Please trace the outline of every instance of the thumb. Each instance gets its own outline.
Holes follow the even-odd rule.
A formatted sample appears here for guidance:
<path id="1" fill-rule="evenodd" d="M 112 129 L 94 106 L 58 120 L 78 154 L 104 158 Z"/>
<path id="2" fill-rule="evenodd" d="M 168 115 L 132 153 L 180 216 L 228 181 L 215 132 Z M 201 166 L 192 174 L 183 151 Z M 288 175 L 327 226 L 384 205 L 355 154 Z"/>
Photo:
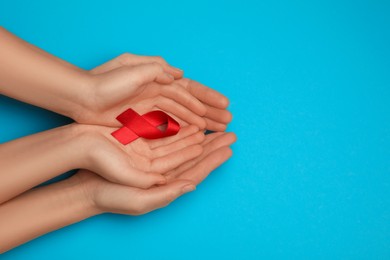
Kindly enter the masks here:
<path id="1" fill-rule="evenodd" d="M 173 76 L 164 72 L 162 66 L 157 63 L 151 63 L 149 64 L 144 64 L 132 67 L 126 66 L 120 67 L 107 72 L 102 74 L 95 75 L 99 92 L 99 96 L 109 96 L 113 100 L 121 100 L 132 95 L 142 86 L 146 84 L 154 81 L 163 84 L 168 84 L 173 82 L 174 80 Z"/>
<path id="2" fill-rule="evenodd" d="M 168 84 L 173 82 L 174 81 L 174 77 L 170 74 L 166 73 L 162 65 L 158 63 L 149 63 L 147 64 L 143 64 L 136 66 L 132 67 L 129 71 L 129 73 L 133 79 L 132 81 L 138 86 L 153 82 L 154 81 L 158 83 L 164 84 Z"/>
<path id="3" fill-rule="evenodd" d="M 128 53 L 125 53 L 91 70 L 90 69 L 90 73 L 94 75 L 104 73 L 120 67 L 127 66 L 134 66 L 142 64 L 153 63 L 157 63 L 161 65 L 164 69 L 164 71 L 170 74 L 176 78 L 174 79 L 178 79 L 183 77 L 183 71 L 168 64 L 162 57 L 154 56 L 146 56 L 136 55 Z"/>
<path id="4" fill-rule="evenodd" d="M 177 180 L 165 185 L 152 188 L 146 190 L 142 190 L 142 193 L 139 193 L 140 198 L 138 200 L 140 204 L 141 208 L 138 213 L 140 214 L 144 214 L 153 210 L 167 206 L 169 204 L 179 197 L 184 194 L 192 191 L 196 189 L 195 185 L 192 181 L 186 180 Z"/>

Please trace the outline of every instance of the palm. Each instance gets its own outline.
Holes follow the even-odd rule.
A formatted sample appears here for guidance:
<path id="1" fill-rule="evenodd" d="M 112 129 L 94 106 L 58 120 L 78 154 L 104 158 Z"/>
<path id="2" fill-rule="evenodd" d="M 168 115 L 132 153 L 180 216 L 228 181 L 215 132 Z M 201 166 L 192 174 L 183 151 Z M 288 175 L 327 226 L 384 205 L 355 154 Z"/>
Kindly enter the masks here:
<path id="1" fill-rule="evenodd" d="M 198 156 L 202 153 L 202 148 L 199 144 L 204 140 L 204 133 L 194 126 L 188 126 L 180 130 L 180 131 L 177 135 L 164 140 L 164 139 L 149 140 L 140 138 L 125 146 L 114 140 L 115 145 L 119 147 L 123 151 L 123 155 L 127 157 L 127 161 L 132 168 L 148 173 L 157 173 L 161 174 L 176 168 L 186 162 Z M 109 138 L 112 139 L 111 135 Z"/>
<path id="2" fill-rule="evenodd" d="M 146 190 L 112 183 L 105 180 L 89 172 L 81 171 L 77 174 L 86 175 L 95 182 L 95 186 L 99 187 L 95 193 L 95 202 L 99 208 L 112 212 L 134 215 L 143 214 L 157 208 L 164 207 L 180 195 L 174 187 L 182 183 L 189 182 L 199 184 L 203 179 L 207 177 L 209 173 L 227 160 L 231 155 L 231 151 L 228 146 L 235 141 L 235 136 L 231 133 L 214 133 L 207 136 L 202 143 L 203 151 L 202 155 L 187 162 L 176 168 L 165 173 L 168 178 L 168 184 L 161 186 L 155 186 Z"/>
<path id="3" fill-rule="evenodd" d="M 226 109 L 228 101 L 223 95 L 194 81 L 183 78 L 177 74 L 175 76 L 177 80 L 173 82 L 168 82 L 160 77 L 155 79 L 148 77 L 142 79 L 138 78 L 140 73 L 139 64 L 146 67 L 145 63 L 153 61 L 154 57 L 146 57 L 131 55 L 125 55 L 110 61 L 92 70 L 91 73 L 98 83 L 93 91 L 94 101 L 83 111 L 78 115 L 77 122 L 87 124 L 92 124 L 110 126 L 120 126 L 115 117 L 126 109 L 131 108 L 140 113 L 145 113 L 151 110 L 161 110 L 166 112 L 179 121 L 181 125 L 194 124 L 203 129 L 204 128 L 215 131 L 225 131 L 227 123 L 231 121 L 231 115 Z"/>
<path id="4" fill-rule="evenodd" d="M 204 134 L 195 126 L 188 126 L 181 129 L 177 135 L 166 138 L 153 140 L 147 140 L 140 138 L 125 146 L 116 140 L 111 134 L 114 128 L 98 126 L 85 126 L 93 137 L 87 139 L 90 140 L 91 161 L 84 168 L 95 172 L 110 181 L 136 187 L 147 188 L 159 183 L 161 184 L 166 182 L 166 178 L 160 174 L 169 171 L 198 156 L 202 153 L 202 148 L 199 144 L 204 140 Z"/>

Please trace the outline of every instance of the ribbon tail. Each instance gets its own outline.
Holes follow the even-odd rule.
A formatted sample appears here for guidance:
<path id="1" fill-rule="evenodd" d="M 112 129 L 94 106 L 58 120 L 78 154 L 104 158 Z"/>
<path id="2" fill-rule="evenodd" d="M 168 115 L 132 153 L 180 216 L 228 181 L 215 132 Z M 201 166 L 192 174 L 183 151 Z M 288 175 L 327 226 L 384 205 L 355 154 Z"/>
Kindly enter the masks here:
<path id="1" fill-rule="evenodd" d="M 121 143 L 124 145 L 128 144 L 137 139 L 139 136 L 126 127 L 123 127 L 111 133 L 111 135 Z"/>

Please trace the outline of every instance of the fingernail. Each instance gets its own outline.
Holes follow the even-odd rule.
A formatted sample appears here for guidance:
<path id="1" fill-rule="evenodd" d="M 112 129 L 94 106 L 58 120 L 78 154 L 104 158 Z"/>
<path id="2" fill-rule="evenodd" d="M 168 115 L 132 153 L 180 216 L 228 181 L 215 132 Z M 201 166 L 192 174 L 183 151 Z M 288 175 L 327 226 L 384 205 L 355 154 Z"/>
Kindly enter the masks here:
<path id="1" fill-rule="evenodd" d="M 192 184 L 188 184 L 190 185 L 187 185 L 183 187 L 182 188 L 182 192 L 183 194 L 186 193 L 193 191 L 196 189 L 196 186 Z"/>
<path id="2" fill-rule="evenodd" d="M 171 66 L 174 70 L 176 70 L 180 72 L 183 72 L 183 70 L 179 68 Z"/>
<path id="3" fill-rule="evenodd" d="M 165 74 L 165 75 L 172 79 L 174 79 L 174 76 L 170 75 L 172 74 L 166 73 Z"/>

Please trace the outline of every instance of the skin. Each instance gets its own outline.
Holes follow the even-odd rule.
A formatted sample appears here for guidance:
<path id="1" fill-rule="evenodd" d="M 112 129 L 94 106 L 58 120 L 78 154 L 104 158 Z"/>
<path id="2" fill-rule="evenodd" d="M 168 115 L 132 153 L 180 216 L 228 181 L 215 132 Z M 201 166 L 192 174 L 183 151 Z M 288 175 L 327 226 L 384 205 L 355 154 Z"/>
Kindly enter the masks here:
<path id="1" fill-rule="evenodd" d="M 55 57 L 22 40 L 0 27 L 0 55 L 1 59 L 0 68 L 0 93 L 14 98 L 55 112 L 69 117 L 82 124 L 93 124 L 109 126 L 119 126 L 115 117 L 129 107 L 141 113 L 156 109 L 162 110 L 174 117 L 183 125 L 194 124 L 201 129 L 208 129 L 214 131 L 225 131 L 227 123 L 231 121 L 232 116 L 226 109 L 229 103 L 227 98 L 221 94 L 193 80 L 182 78 L 183 72 L 171 66 L 163 58 L 124 54 L 108 62 L 89 71 L 81 69 Z"/>
<path id="2" fill-rule="evenodd" d="M 58 113 L 74 119 L 75 123 L 19 139 L 0 145 L 0 252 L 3 252 L 43 234 L 101 213 L 108 212 L 135 215 L 143 214 L 166 205 L 185 193 L 193 190 L 213 170 L 227 160 L 232 153 L 229 147 L 236 139 L 235 134 L 218 132 L 205 136 L 204 129 L 223 132 L 233 116 L 227 111 L 228 99 L 221 94 L 195 81 L 182 77 L 184 72 L 171 66 L 160 57 L 149 57 L 125 54 L 89 71 L 78 68 L 16 37 L 0 27 L 0 93 L 8 96 Z M 178 135 L 156 140 L 139 139 L 124 147 L 110 134 L 120 126 L 115 117 L 128 108 L 132 108 L 141 114 L 154 110 L 162 110 L 176 119 L 182 127 Z M 30 189 L 41 183 L 71 169 L 82 169 L 69 179 L 43 187 Z"/>
<path id="3" fill-rule="evenodd" d="M 140 215 L 162 207 L 166 206 L 182 195 L 195 189 L 198 184 L 233 154 L 229 147 L 235 140 L 234 134 L 229 133 L 209 134 L 202 144 L 204 148 L 201 156 L 188 162 L 188 166 L 165 173 L 170 177 L 166 185 L 156 185 L 148 189 L 142 189 L 110 182 L 89 171 L 81 170 L 69 179 L 53 184 L 31 190 L 19 196 L 0 205 L 0 253 L 8 250 L 41 235 L 99 214 L 108 212 L 132 215 Z"/>
<path id="4" fill-rule="evenodd" d="M 139 139 L 125 146 L 120 143 L 109 134 L 116 128 L 90 125 L 72 124 L 19 139 L 0 145 L 0 154 L 2 169 L 0 173 L 0 204 L 41 183 L 72 169 L 88 169 L 112 182 L 140 188 L 148 188 L 156 184 L 166 184 L 166 178 L 161 174 L 176 168 L 186 162 L 202 154 L 203 148 L 200 144 L 204 139 L 204 134 L 195 126 L 189 126 L 181 129 L 180 133 L 171 138 L 172 143 L 165 143 L 168 141 L 161 139 L 151 140 Z"/>

